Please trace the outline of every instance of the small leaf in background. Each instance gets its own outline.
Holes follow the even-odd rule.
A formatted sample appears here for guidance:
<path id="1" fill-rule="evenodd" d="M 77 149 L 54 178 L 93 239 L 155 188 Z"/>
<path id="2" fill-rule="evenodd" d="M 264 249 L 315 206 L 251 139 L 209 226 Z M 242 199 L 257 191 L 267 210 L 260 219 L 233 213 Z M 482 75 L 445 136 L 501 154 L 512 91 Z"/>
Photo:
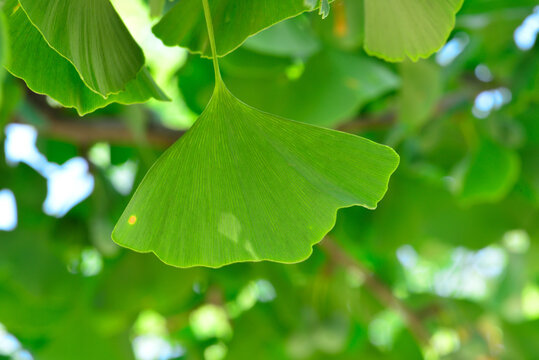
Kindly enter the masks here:
<path id="1" fill-rule="evenodd" d="M 152 18 L 161 16 L 166 2 L 166 0 L 149 0 L 150 11 L 150 15 Z"/>
<path id="2" fill-rule="evenodd" d="M 415 63 L 410 61 L 404 61 L 399 67 L 402 80 L 402 86 L 400 90 L 400 121 L 411 128 L 414 129 L 420 128 L 429 118 L 438 102 L 442 94 L 442 86 L 439 66 L 432 62 L 426 60 L 422 60 Z"/>
<path id="3" fill-rule="evenodd" d="M 224 56 L 239 46 L 250 36 L 278 22 L 312 9 L 311 5 L 303 0 L 290 0 L 282 1 L 266 0 L 242 2 L 242 6 L 238 6 L 237 2 L 233 0 L 215 0 L 210 3 L 212 13 L 213 25 L 215 29 L 217 52 L 218 56 Z M 171 9 L 153 29 L 154 33 L 168 46 L 180 46 L 188 48 L 192 53 L 200 53 L 207 57 L 211 56 L 201 0 L 182 0 Z"/>
<path id="4" fill-rule="evenodd" d="M 20 4 L 33 24 L 37 27 L 48 43 L 52 47 L 73 64 L 83 80 L 91 89 L 105 97 L 113 93 L 117 93 L 125 89 L 128 83 L 136 78 L 144 64 L 144 55 L 139 47 L 108 0 L 77 1 L 67 0 L 21 0 Z"/>
<path id="5" fill-rule="evenodd" d="M 399 158 L 392 149 L 359 137 L 286 120 L 257 110 L 239 101 L 219 82 L 211 101 L 190 131 L 175 144 L 159 159 L 146 176 L 119 220 L 113 233 L 113 239 L 120 245 L 142 252 L 152 251 L 167 264 L 183 267 L 201 265 L 215 267 L 241 261 L 269 260 L 289 263 L 303 260 L 311 254 L 313 245 L 320 241 L 333 226 L 338 208 L 359 205 L 373 209 L 385 193 L 390 176 L 397 166 Z"/>
<path id="6" fill-rule="evenodd" d="M 322 19 L 326 19 L 330 12 L 330 6 L 328 0 L 320 0 L 320 4 L 319 15 L 321 15 Z"/>
<path id="7" fill-rule="evenodd" d="M 317 6 L 319 0 L 304 0 L 304 3 L 306 7 L 312 10 L 313 9 Z"/>
<path id="8" fill-rule="evenodd" d="M 114 102 L 126 104 L 138 103 L 146 101 L 153 97 L 159 100 L 169 100 L 154 82 L 147 69 L 143 68 L 134 80 L 130 81 L 126 86 L 126 90 L 117 94 L 112 95 L 105 99 L 87 87 L 71 63 L 51 48 L 49 46 L 38 30 L 32 25 L 24 12 L 21 8 L 13 12 L 17 2 L 13 0 L 8 0 L 4 6 L 4 12 L 7 16 L 10 31 L 12 60 L 5 66 L 14 76 L 24 79 L 29 88 L 38 93 L 47 95 L 59 102 L 64 106 L 76 108 L 79 114 L 83 115 Z"/>
<path id="9" fill-rule="evenodd" d="M 258 33 L 247 39 L 242 48 L 244 48 L 264 54 L 276 56 L 300 58 L 307 58 L 320 50 L 321 46 L 320 42 L 311 28 L 309 20 L 306 16 L 301 15 L 278 23 Z"/>
<path id="10" fill-rule="evenodd" d="M 358 49 L 363 45 L 363 38 L 364 26 L 363 22 L 364 12 L 364 5 L 362 1 L 352 0 L 340 0 L 332 3 L 332 8 L 327 18 L 323 19 L 320 17 L 311 17 L 312 26 L 316 31 L 319 37 L 323 39 L 325 44 L 331 44 L 336 48 L 349 50 Z"/>
<path id="11" fill-rule="evenodd" d="M 388 61 L 401 61 L 408 57 L 415 62 L 420 58 L 426 58 L 443 46 L 455 24 L 455 16 L 462 5 L 463 0 L 401 0 L 397 1 L 385 0 L 365 0 L 365 49 L 368 54 L 380 57 Z"/>
<path id="12" fill-rule="evenodd" d="M 505 148 L 498 144 L 486 139 L 482 139 L 478 147 L 465 162 L 463 171 L 462 178 L 459 182 L 458 190 L 459 198 L 464 202 L 468 204 L 486 202 L 494 202 L 503 199 L 512 188 L 517 180 L 520 169 L 518 157 L 514 151 Z"/>

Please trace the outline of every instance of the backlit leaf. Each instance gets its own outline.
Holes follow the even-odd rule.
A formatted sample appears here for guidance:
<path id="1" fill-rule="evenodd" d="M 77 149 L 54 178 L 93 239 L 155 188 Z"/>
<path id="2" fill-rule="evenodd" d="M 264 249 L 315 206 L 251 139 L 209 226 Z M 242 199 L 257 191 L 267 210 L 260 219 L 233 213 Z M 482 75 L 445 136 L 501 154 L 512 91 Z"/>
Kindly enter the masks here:
<path id="1" fill-rule="evenodd" d="M 86 84 L 92 89 L 104 96 L 124 90 L 128 82 L 136 78 L 144 63 L 144 55 L 139 47 L 108 0 L 20 0 L 21 5 L 31 21 L 39 30 L 50 45 L 63 56 L 72 62 Z"/>
<path id="2" fill-rule="evenodd" d="M 216 267 L 239 261 L 269 260 L 283 262 L 297 262 L 309 256 L 313 246 L 333 227 L 337 209 L 354 205 L 375 208 L 386 191 L 389 177 L 398 165 L 398 157 L 392 149 L 352 135 L 290 121 L 257 110 L 241 102 L 230 93 L 222 83 L 218 83 L 211 102 L 190 131 L 175 144 L 156 162 L 139 187 L 114 230 L 113 239 L 120 245 L 142 252 L 153 252 L 166 263 L 182 267 L 201 265 Z"/>
<path id="3" fill-rule="evenodd" d="M 415 61 L 421 58 L 426 58 L 443 46 L 455 24 L 455 15 L 462 5 L 464 0 L 365 0 L 365 49 L 369 54 L 380 57 L 389 61 L 402 61 L 407 57 Z"/>
<path id="4" fill-rule="evenodd" d="M 138 103 L 146 101 L 153 97 L 159 100 L 167 100 L 167 98 L 154 82 L 149 73 L 146 69 L 142 69 L 134 80 L 127 83 L 125 91 L 110 96 L 106 99 L 88 88 L 71 63 L 49 47 L 40 33 L 29 21 L 25 13 L 19 8 L 13 13 L 16 4 L 16 0 L 9 0 L 5 5 L 4 9 L 8 19 L 11 42 L 12 61 L 8 63 L 6 67 L 12 74 L 25 80 L 29 88 L 35 92 L 48 95 L 66 107 L 75 107 L 81 116 L 114 102 L 126 104 Z"/>
<path id="5" fill-rule="evenodd" d="M 217 54 L 222 57 L 239 46 L 250 36 L 282 20 L 312 9 L 304 0 L 289 0 L 281 1 L 267 0 L 249 1 L 215 0 L 210 3 L 216 38 Z M 153 29 L 157 37 L 161 38 L 166 45 L 171 46 L 177 45 L 188 48 L 195 53 L 201 53 L 205 56 L 211 56 L 202 4 L 201 0 L 181 0 L 173 7 Z"/>

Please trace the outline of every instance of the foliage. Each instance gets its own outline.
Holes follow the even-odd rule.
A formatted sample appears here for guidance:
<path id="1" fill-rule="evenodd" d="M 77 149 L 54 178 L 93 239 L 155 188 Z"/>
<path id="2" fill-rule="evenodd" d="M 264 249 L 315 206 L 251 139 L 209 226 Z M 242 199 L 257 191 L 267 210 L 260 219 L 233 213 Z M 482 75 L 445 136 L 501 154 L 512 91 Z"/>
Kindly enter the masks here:
<path id="1" fill-rule="evenodd" d="M 87 0 L 4 0 L 0 26 L 0 74 L 0 126 L 0 359 L 151 359 L 392 359 L 535 359 L 537 352 L 539 282 L 538 252 L 539 228 L 539 52 L 535 40 L 538 9 L 534 0 L 421 0 L 249 1 L 209 0 L 205 13 L 203 0 Z M 187 48 L 178 58 L 172 58 L 162 44 Z"/>

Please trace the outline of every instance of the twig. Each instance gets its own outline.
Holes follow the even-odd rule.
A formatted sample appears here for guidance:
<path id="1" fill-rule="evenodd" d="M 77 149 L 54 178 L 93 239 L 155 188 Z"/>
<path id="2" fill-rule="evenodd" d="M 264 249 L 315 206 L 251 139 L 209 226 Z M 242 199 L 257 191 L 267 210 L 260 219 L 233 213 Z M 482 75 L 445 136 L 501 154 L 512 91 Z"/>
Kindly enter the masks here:
<path id="1" fill-rule="evenodd" d="M 45 124 L 38 126 L 40 136 L 76 144 L 82 147 L 86 147 L 97 142 L 106 142 L 117 145 L 132 145 L 137 143 L 137 138 L 131 129 L 127 126 L 125 122 L 117 118 L 93 118 L 90 120 L 83 120 L 67 118 L 53 117 L 49 115 L 45 115 L 48 121 Z M 145 134 L 145 141 L 151 146 L 155 148 L 166 148 L 174 143 L 186 131 L 178 131 L 169 129 L 162 126 L 151 123 L 146 129 Z M 12 120 L 20 123 L 24 122 L 24 119 L 17 117 Z"/>
<path id="2" fill-rule="evenodd" d="M 364 275 L 365 280 L 364 284 L 381 303 L 385 306 L 393 309 L 399 313 L 402 317 L 410 331 L 419 343 L 424 346 L 428 345 L 430 336 L 417 315 L 410 309 L 399 299 L 395 297 L 390 288 L 360 262 L 347 253 L 332 239 L 328 235 L 320 244 L 321 248 L 329 255 L 331 261 L 344 266 L 352 267 L 360 272 Z"/>

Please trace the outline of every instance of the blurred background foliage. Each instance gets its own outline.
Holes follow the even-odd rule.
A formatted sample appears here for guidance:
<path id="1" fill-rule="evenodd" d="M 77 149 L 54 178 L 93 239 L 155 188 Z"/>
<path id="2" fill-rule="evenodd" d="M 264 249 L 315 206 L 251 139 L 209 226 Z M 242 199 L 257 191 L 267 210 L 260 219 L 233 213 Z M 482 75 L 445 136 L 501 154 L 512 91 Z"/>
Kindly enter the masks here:
<path id="1" fill-rule="evenodd" d="M 388 193 L 375 212 L 357 207 L 340 210 L 335 228 L 310 259 L 300 264 L 245 263 L 214 270 L 199 268 L 181 270 L 166 266 L 150 254 L 142 255 L 117 247 L 109 236 L 132 192 L 156 158 L 192 124 L 208 102 L 214 83 L 211 62 L 178 48 L 167 48 L 151 34 L 151 26 L 173 1 L 114 0 L 114 5 L 145 53 L 151 73 L 173 102 L 126 106 L 114 104 L 82 118 L 48 98 L 30 93 L 21 81 L 6 75 L 2 82 L 0 178 L 0 359 L 92 359 L 330 359 L 536 359 L 539 353 L 539 81 L 539 10 L 536 0 L 466 0 L 447 44 L 428 60 L 390 64 L 366 55 L 362 49 L 362 0 L 337 0 L 325 21 L 316 13 L 305 14 L 275 25 L 253 37 L 220 62 L 226 84 L 240 99 L 262 110 L 309 123 L 358 134 L 392 146 L 401 156 L 401 164 L 391 181 Z"/>

